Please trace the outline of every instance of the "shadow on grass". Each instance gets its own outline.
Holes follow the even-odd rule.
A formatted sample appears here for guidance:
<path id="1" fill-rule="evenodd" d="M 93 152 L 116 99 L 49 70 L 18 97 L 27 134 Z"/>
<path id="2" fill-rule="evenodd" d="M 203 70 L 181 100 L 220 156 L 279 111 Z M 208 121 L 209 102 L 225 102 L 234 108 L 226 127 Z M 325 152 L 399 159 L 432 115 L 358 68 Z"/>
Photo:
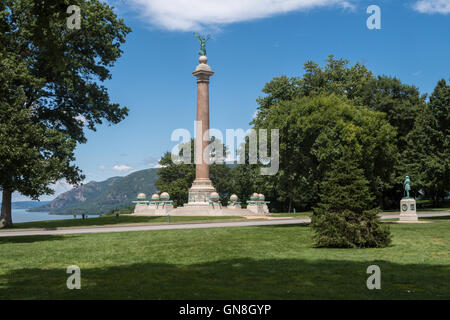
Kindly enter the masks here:
<path id="1" fill-rule="evenodd" d="M 4 237 L 0 237 L 0 244 L 13 243 L 32 243 L 46 241 L 67 240 L 67 237 L 62 236 L 58 235 L 39 235 L 35 236 L 16 236 Z"/>
<path id="2" fill-rule="evenodd" d="M 45 221 L 18 223 L 10 227 L 4 229 L 17 229 L 40 228 L 48 230 L 54 230 L 63 227 L 76 227 L 99 226 L 104 226 L 128 224 L 159 223 L 164 224 L 168 223 L 168 216 L 132 216 L 128 215 L 126 216 L 122 216 L 118 219 L 114 216 L 105 216 L 96 218 L 82 219 L 73 219 L 61 220 Z M 175 223 L 192 222 L 205 221 L 224 220 L 224 221 L 236 219 L 242 220 L 244 218 L 238 217 L 214 217 L 176 216 L 174 217 L 170 217 L 170 222 Z"/>
<path id="3" fill-rule="evenodd" d="M 152 217 L 148 216 L 121 216 L 117 221 L 115 216 L 104 216 L 102 217 L 91 218 L 85 219 L 75 219 L 57 220 L 39 221 L 33 222 L 17 223 L 10 227 L 6 227 L 5 229 L 15 229 L 38 228 L 42 228 L 46 229 L 53 230 L 59 227 L 81 227 L 99 225 L 114 225 L 132 223 L 150 223 L 161 218 L 156 216 Z"/>
<path id="4" fill-rule="evenodd" d="M 446 221 L 450 220 L 450 216 L 442 216 L 440 217 L 419 217 L 419 222 L 432 222 L 437 220 L 442 221 Z M 395 225 L 399 224 L 399 219 L 387 219 L 385 220 L 381 220 L 383 223 L 391 225 Z M 415 223 L 410 223 L 410 225 L 413 225 Z M 407 225 L 409 223 L 403 223 Z"/>
<path id="5" fill-rule="evenodd" d="M 418 220 L 450 220 L 450 216 L 443 216 L 441 217 L 422 217 Z"/>
<path id="6" fill-rule="evenodd" d="M 67 275 L 64 267 L 53 269 L 18 269 L 0 276 L 0 299 L 196 299 L 376 299 L 450 299 L 450 265 L 408 264 L 402 265 L 384 261 L 368 261 L 362 262 L 352 261 L 285 259 L 272 259 L 258 260 L 247 258 L 242 258 L 194 264 L 181 265 L 162 263 L 147 263 L 98 268 L 81 268 L 81 290 L 68 290 L 66 286 Z M 366 272 L 368 266 L 374 264 L 381 267 L 381 290 L 367 290 L 366 281 L 369 276 Z M 68 261 L 67 265 L 76 264 L 76 261 Z"/>

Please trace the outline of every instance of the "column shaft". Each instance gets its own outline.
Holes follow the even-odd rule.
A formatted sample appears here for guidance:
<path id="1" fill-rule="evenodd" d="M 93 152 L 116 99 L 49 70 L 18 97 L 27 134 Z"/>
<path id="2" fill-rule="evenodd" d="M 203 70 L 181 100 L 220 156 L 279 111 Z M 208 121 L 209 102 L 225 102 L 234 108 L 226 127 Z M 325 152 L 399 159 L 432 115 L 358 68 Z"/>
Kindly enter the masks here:
<path id="1" fill-rule="evenodd" d="M 197 126 L 198 126 L 196 134 L 196 143 L 197 147 L 196 154 L 196 180 L 201 179 L 209 179 L 209 164 L 205 160 L 205 156 L 204 152 L 209 143 L 209 136 L 208 132 L 209 128 L 209 80 L 201 80 L 199 79 L 197 83 Z"/>
<path id="2" fill-rule="evenodd" d="M 209 119 L 209 79 L 214 73 L 207 64 L 207 58 L 203 56 L 199 58 L 199 64 L 193 74 L 197 79 L 197 124 L 195 141 L 196 145 L 195 157 L 196 173 L 195 179 L 189 191 L 189 202 L 184 206 L 205 206 L 209 207 L 209 198 L 211 193 L 216 191 L 215 190 L 209 177 L 209 163 L 204 158 L 206 157 L 205 150 L 209 144 L 209 136 L 208 131 L 210 126 Z"/>

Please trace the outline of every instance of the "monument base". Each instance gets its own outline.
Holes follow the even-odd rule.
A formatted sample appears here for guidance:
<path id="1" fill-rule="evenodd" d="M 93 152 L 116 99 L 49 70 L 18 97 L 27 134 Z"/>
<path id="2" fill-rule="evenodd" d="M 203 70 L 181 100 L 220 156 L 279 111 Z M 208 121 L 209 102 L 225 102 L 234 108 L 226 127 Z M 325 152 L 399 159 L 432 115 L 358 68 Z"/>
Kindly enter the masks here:
<path id="1" fill-rule="evenodd" d="M 183 206 L 188 207 L 209 207 L 210 194 L 217 191 L 214 188 L 210 179 L 195 179 L 189 191 L 188 203 Z"/>
<path id="2" fill-rule="evenodd" d="M 172 204 L 167 203 L 162 203 L 157 205 L 151 204 L 137 204 L 135 207 L 133 214 L 142 215 L 157 215 L 155 216 L 161 215 L 163 216 L 168 214 L 168 212 L 172 211 L 174 208 Z"/>
<path id="3" fill-rule="evenodd" d="M 136 214 L 150 214 L 155 212 L 156 211 L 156 207 L 155 205 L 141 204 L 136 204 L 135 208 L 133 213 Z"/>
<path id="4" fill-rule="evenodd" d="M 166 205 L 162 207 L 159 207 L 147 205 L 136 205 L 134 213 L 137 216 L 214 216 L 256 216 L 271 215 L 266 205 L 254 206 L 248 206 L 246 210 L 238 206 L 223 206 L 218 202 L 213 202 L 207 204 L 201 203 L 198 205 L 195 203 L 187 203 L 181 207 L 175 208 L 171 205 Z"/>
<path id="5" fill-rule="evenodd" d="M 229 203 L 228 206 L 222 206 L 220 202 L 216 200 L 212 202 L 210 197 L 212 192 L 216 192 L 210 179 L 195 179 L 189 191 L 188 203 L 186 203 L 181 207 L 175 208 L 170 204 L 160 204 L 156 205 L 148 204 L 143 204 L 137 203 L 133 214 L 147 216 L 232 216 L 255 216 L 270 215 L 270 213 L 266 202 L 257 203 L 248 205 L 246 209 L 241 208 L 240 202 Z"/>
<path id="6" fill-rule="evenodd" d="M 225 207 L 218 208 L 211 206 L 208 207 L 204 206 L 195 206 L 186 204 L 182 207 L 179 207 L 170 211 L 164 215 L 177 216 L 255 216 L 270 215 L 266 213 L 256 212 L 246 209 L 229 209 Z"/>
<path id="7" fill-rule="evenodd" d="M 400 216 L 399 220 L 402 222 L 417 222 L 418 220 L 418 216 L 416 212 L 416 202 L 414 199 L 410 198 L 405 198 L 401 200 L 400 207 Z"/>
<path id="8" fill-rule="evenodd" d="M 237 203 L 230 203 L 226 208 L 231 210 L 235 210 L 242 209 L 241 205 Z"/>

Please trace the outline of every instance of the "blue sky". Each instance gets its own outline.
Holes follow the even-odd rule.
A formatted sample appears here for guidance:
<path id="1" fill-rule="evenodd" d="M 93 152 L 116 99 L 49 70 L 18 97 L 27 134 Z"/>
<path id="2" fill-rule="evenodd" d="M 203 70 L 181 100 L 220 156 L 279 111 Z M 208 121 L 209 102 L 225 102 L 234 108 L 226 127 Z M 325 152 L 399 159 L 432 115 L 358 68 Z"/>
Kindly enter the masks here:
<path id="1" fill-rule="evenodd" d="M 195 117 L 196 85 L 192 72 L 198 63 L 198 41 L 192 36 L 193 31 L 211 34 L 213 38 L 207 44 L 209 64 L 215 72 L 210 84 L 211 127 L 219 129 L 247 129 L 257 107 L 256 101 L 265 83 L 279 75 L 298 76 L 303 74 L 303 64 L 310 59 L 322 64 L 329 54 L 348 59 L 353 64 L 359 60 L 375 73 L 399 77 L 403 82 L 416 85 L 422 93 L 430 93 L 440 78 L 450 79 L 450 0 L 409 1 L 389 0 L 354 1 L 326 0 L 169 0 L 110 0 L 117 12 L 133 30 L 123 48 L 124 54 L 112 70 L 113 79 L 106 83 L 112 100 L 130 108 L 129 117 L 118 125 L 98 127 L 97 132 L 87 132 L 88 142 L 77 147 L 77 165 L 85 172 L 86 181 L 99 180 L 155 166 L 161 155 L 177 143 L 169 140 L 172 131 L 178 128 L 186 128 L 192 132 Z M 365 23 L 370 14 L 365 12 L 369 5 L 378 5 L 381 9 L 381 30 L 369 30 Z M 56 187 L 57 194 L 67 190 L 70 186 L 61 181 Z M 14 200 L 24 200 L 20 195 L 15 195 Z M 46 200 L 54 197 L 42 197 Z"/>

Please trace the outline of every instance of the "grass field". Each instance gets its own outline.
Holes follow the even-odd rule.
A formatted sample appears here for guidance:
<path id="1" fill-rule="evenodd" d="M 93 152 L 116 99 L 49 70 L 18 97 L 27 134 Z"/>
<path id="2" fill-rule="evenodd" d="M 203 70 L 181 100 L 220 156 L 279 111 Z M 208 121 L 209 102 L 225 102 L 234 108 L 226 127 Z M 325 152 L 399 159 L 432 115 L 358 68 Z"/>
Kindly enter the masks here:
<path id="1" fill-rule="evenodd" d="M 33 222 L 15 223 L 12 227 L 8 227 L 2 230 L 31 229 L 51 229 L 77 227 L 102 226 L 108 226 L 130 224 L 136 225 L 139 224 L 157 224 L 180 223 L 188 223 L 228 221 L 248 220 L 246 218 L 237 216 L 213 216 L 207 217 L 203 216 L 171 216 L 169 221 L 168 217 L 160 216 L 144 216 L 120 215 L 118 219 L 113 215 L 108 215 L 99 217 L 84 219 L 75 219 L 57 220 L 39 221 Z M 303 213 L 292 214 L 272 214 L 273 217 L 281 217 L 304 218 L 312 216 L 312 212 L 301 212 Z"/>
<path id="2" fill-rule="evenodd" d="M 0 299 L 7 299 L 242 299 L 450 299 L 450 219 L 434 219 L 430 224 L 391 224 L 394 240 L 390 247 L 381 249 L 314 249 L 311 238 L 312 230 L 306 226 L 276 226 L 114 233 L 55 236 L 40 236 L 0 238 Z M 366 268 L 373 263 L 381 267 L 382 290 L 369 291 L 366 287 Z M 66 286 L 66 268 L 70 265 L 77 265 L 81 268 L 82 290 L 68 290 Z"/>
<path id="3" fill-rule="evenodd" d="M 158 216 L 143 216 L 121 215 L 116 219 L 115 215 L 108 215 L 99 217 L 84 219 L 77 219 L 55 220 L 17 223 L 12 226 L 4 229 L 32 229 L 37 228 L 50 229 L 76 227 L 101 226 L 108 226 L 126 224 L 161 224 L 174 223 L 197 222 L 202 222 L 226 220 L 226 221 L 237 220 L 244 220 L 246 219 L 241 217 L 219 216 L 209 217 L 191 216 L 193 217 L 185 216 L 171 216 L 169 221 L 168 217 Z"/>
<path id="4" fill-rule="evenodd" d="M 84 219 L 77 219 L 55 220 L 20 223 L 16 223 L 11 227 L 6 228 L 3 230 L 28 229 L 51 229 L 77 227 L 102 226 L 107 226 L 129 224 L 158 224 L 177 223 L 200 222 L 209 222 L 243 220 L 247 220 L 243 217 L 215 216 L 216 217 L 184 216 L 171 216 L 169 221 L 167 217 L 160 217 L 124 215 L 120 215 L 118 219 L 113 215 L 106 215 L 100 217 Z M 286 213 L 275 213 L 271 214 L 271 217 L 280 217 L 303 218 L 312 217 L 312 211 L 306 211 L 308 212 Z M 385 211 L 385 214 L 399 213 L 396 211 Z M 441 211 L 445 209 L 436 209 L 432 211 Z"/>

